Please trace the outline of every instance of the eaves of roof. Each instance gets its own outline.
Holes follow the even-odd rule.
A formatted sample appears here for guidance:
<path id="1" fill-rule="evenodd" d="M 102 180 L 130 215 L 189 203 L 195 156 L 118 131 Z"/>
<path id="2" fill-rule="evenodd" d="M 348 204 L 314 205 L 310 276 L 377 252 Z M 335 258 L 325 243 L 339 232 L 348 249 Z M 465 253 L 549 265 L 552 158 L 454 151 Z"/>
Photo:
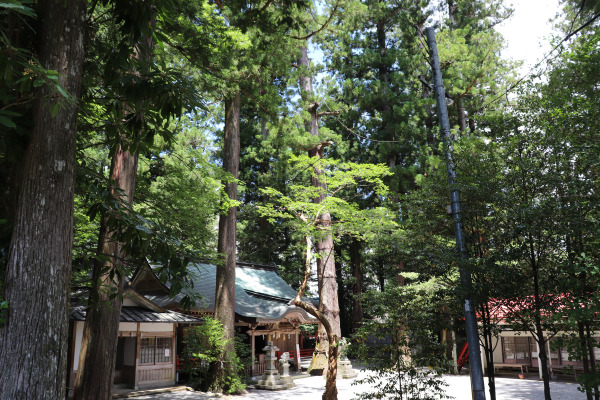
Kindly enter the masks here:
<path id="1" fill-rule="evenodd" d="M 121 309 L 120 322 L 129 322 L 160 323 L 201 323 L 203 319 L 171 311 L 159 312 L 140 307 L 122 307 Z M 70 312 L 70 320 L 85 321 L 86 311 L 84 306 L 74 306 Z"/>

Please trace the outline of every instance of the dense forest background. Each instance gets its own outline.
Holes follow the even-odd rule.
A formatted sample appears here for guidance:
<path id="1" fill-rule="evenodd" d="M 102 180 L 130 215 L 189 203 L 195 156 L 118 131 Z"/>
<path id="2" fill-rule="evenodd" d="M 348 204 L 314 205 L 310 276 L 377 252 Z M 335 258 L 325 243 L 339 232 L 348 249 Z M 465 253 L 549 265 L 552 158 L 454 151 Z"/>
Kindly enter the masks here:
<path id="1" fill-rule="evenodd" d="M 71 2 L 12 0 L 0 3 L 0 355 L 0 399 L 64 399 L 69 296 L 79 293 L 90 309 L 86 330 L 92 348 L 111 348 L 93 327 L 108 326 L 118 317 L 123 280 L 145 259 L 161 265 L 160 278 L 195 301 L 186 267 L 189 262 L 208 261 L 222 266 L 225 288 L 236 260 L 278 265 L 281 276 L 294 288 L 302 287 L 308 244 L 318 276 L 307 293 L 333 302 L 320 308 L 333 323 L 338 338 L 378 333 L 397 337 L 396 348 L 442 348 L 443 359 L 456 364 L 456 343 L 461 339 L 463 298 L 472 297 L 480 318 L 482 343 L 496 334 L 490 303 L 508 308 L 510 321 L 533 333 L 542 350 L 550 332 L 575 332 L 562 339 L 566 348 L 588 361 L 581 385 L 590 397 L 598 398 L 600 377 L 591 357 L 596 344 L 600 258 L 599 140 L 600 1 L 564 0 L 552 43 L 553 51 L 536 67 L 519 76 L 518 61 L 502 59 L 503 38 L 494 28 L 512 14 L 511 6 L 500 0 L 306 0 L 284 1 L 157 0 L 145 1 L 75 0 Z M 440 138 L 429 49 L 423 32 L 426 27 L 435 28 L 451 125 L 451 149 L 457 177 L 468 258 L 456 251 L 446 167 L 447 144 Z M 88 382 L 98 372 L 112 370 L 111 358 L 102 366 L 91 358 L 78 382 L 83 393 L 111 393 Z M 216 315 L 227 326 L 234 312 L 224 303 Z M 460 283 L 459 268 L 466 268 L 473 278 L 472 287 Z M 431 359 L 404 359 L 407 363 L 430 363 Z M 99 305 L 111 301 L 113 314 Z"/>

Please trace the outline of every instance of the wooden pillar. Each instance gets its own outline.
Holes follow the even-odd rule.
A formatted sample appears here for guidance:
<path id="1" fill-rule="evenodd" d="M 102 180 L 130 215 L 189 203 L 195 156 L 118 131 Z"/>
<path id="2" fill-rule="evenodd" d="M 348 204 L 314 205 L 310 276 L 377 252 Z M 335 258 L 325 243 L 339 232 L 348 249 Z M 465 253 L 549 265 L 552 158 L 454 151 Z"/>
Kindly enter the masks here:
<path id="1" fill-rule="evenodd" d="M 254 376 L 255 358 L 255 332 L 253 329 L 249 332 L 251 332 L 251 377 Z"/>
<path id="2" fill-rule="evenodd" d="M 69 329 L 71 337 L 70 346 L 68 353 L 69 354 L 68 369 L 67 382 L 69 383 L 67 387 L 67 395 L 69 395 L 69 388 L 74 387 L 74 377 L 75 373 L 74 368 L 75 357 L 80 355 L 75 353 L 76 337 L 77 325 L 78 321 L 69 321 Z"/>
<path id="3" fill-rule="evenodd" d="M 136 356 L 135 360 L 134 381 L 134 390 L 138 390 L 138 382 L 139 376 L 138 369 L 140 362 L 141 337 L 141 333 L 140 324 L 138 321 L 137 325 L 136 340 Z"/>
<path id="4" fill-rule="evenodd" d="M 300 352 L 299 337 L 299 329 L 295 329 L 294 332 L 295 341 L 295 345 L 294 350 L 296 355 L 295 360 L 296 358 L 297 370 L 302 373 L 302 368 L 300 364 L 301 358 Z"/>
<path id="5" fill-rule="evenodd" d="M 298 330 L 294 330 L 294 339 L 295 337 L 294 344 L 294 350 L 298 347 L 299 343 L 299 337 Z"/>
<path id="6" fill-rule="evenodd" d="M 177 324 L 173 323 L 173 333 L 171 350 L 172 366 L 172 378 L 174 383 L 177 383 L 178 379 L 177 379 L 176 358 L 177 360 L 176 353 L 176 334 Z"/>

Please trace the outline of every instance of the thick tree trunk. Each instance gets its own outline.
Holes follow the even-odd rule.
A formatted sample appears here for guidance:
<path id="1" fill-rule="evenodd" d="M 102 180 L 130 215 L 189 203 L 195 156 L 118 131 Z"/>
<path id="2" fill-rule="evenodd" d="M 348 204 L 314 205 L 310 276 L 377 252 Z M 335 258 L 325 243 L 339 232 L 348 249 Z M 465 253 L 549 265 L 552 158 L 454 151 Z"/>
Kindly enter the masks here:
<path id="1" fill-rule="evenodd" d="M 109 258 L 106 262 L 95 261 L 92 279 L 93 285 L 90 295 L 90 304 L 87 310 L 79 362 L 80 367 L 77 372 L 74 395 L 73 400 L 112 399 L 112 393 L 118 330 L 121 308 L 121 300 L 119 295 L 123 288 L 123 278 L 119 272 L 125 265 L 125 255 L 122 250 L 122 244 L 118 242 L 117 232 L 108 228 L 109 217 L 105 214 L 101 222 L 97 254 Z M 114 197 L 118 195 L 118 191 L 123 191 L 123 197 L 119 200 L 124 203 L 132 204 L 135 190 L 138 156 L 119 147 L 113 155 L 111 163 L 110 178 L 115 186 L 110 189 Z"/>
<path id="2" fill-rule="evenodd" d="M 4 281 L 3 296 L 10 303 L 6 322 L 0 329 L 0 399 L 27 400 L 61 399 L 65 397 L 67 356 L 68 320 L 73 228 L 73 205 L 77 103 L 64 102 L 53 118 L 49 106 L 59 100 L 44 86 L 35 105 L 32 118 L 33 126 L 22 166 L 19 194 Z M 69 2 L 39 1 L 39 14 L 42 24 L 39 59 L 46 69 L 58 71 L 59 83 L 76 101 L 79 97 L 84 56 L 85 2 L 79 0 Z"/>
<path id="3" fill-rule="evenodd" d="M 106 261 L 95 261 L 92 277 L 92 287 L 85 322 L 81 349 L 73 399 L 77 400 L 110 399 L 112 395 L 120 316 L 122 303 L 121 296 L 123 289 L 123 272 L 127 270 L 126 255 L 123 250 L 124 244 L 118 240 L 118 231 L 110 228 L 109 215 L 105 213 L 101 221 L 98 243 L 97 255 Z M 119 203 L 132 205 L 134 199 L 138 162 L 137 146 L 144 132 L 140 130 L 135 137 L 129 138 L 124 134 L 111 159 L 110 181 L 115 185 L 109 188 L 113 197 L 118 198 Z M 134 48 L 134 57 L 147 65 L 151 62 L 153 42 L 152 35 L 143 35 Z M 144 120 L 143 103 L 134 105 L 138 107 L 136 118 Z M 141 73 L 134 68 L 131 72 L 137 76 Z M 123 148 L 125 143 L 131 144 L 130 149 Z M 131 108 L 128 104 L 123 104 L 124 109 Z M 154 20 L 149 20 L 150 27 L 154 25 Z"/>
<path id="4" fill-rule="evenodd" d="M 316 241 L 315 248 L 318 255 L 317 262 L 317 269 L 319 284 L 319 311 L 325 315 L 332 327 L 334 335 L 339 339 L 341 336 L 341 323 L 339 314 L 338 291 L 334 258 L 334 247 L 332 235 L 327 230 L 324 237 Z M 319 351 L 325 354 L 329 348 L 329 338 L 322 324 L 319 324 L 318 334 L 319 342 Z M 329 213 L 323 213 L 321 217 L 322 220 L 321 227 L 328 230 L 331 226 L 331 218 Z"/>
<path id="5" fill-rule="evenodd" d="M 229 340 L 223 355 L 223 360 L 226 364 L 217 363 L 211 367 L 210 389 L 214 391 L 222 391 L 222 383 L 219 378 L 224 375 L 222 368 L 227 368 L 235 353 L 234 344 L 235 298 L 236 238 L 237 207 L 230 207 L 226 214 L 222 214 L 219 219 L 218 252 L 223 256 L 223 263 L 217 268 L 216 279 L 215 308 L 215 318 L 219 320 L 223 326 L 224 338 Z M 225 120 L 223 158 L 223 168 L 236 179 L 238 178 L 240 150 L 240 91 L 225 101 Z M 225 190 L 230 200 L 238 200 L 237 181 L 232 181 L 225 184 Z"/>
<path id="6" fill-rule="evenodd" d="M 301 299 L 307 287 L 312 270 L 311 265 L 312 256 L 311 255 L 312 242 L 310 237 L 305 237 L 306 243 L 306 255 L 304 273 L 304 277 L 293 303 L 317 318 L 322 325 L 327 335 L 329 344 L 327 362 L 328 367 L 327 370 L 325 391 L 322 396 L 322 400 L 337 400 L 337 389 L 336 384 L 338 351 L 337 340 L 333 328 L 328 319 L 322 312 L 314 308 L 313 303 L 303 302 Z"/>
<path id="7" fill-rule="evenodd" d="M 328 332 L 323 322 L 318 327 L 318 352 L 312 361 L 309 369 L 314 372 L 327 370 L 326 390 L 323 399 L 337 399 L 336 381 L 337 367 L 337 358 L 331 349 L 337 349 L 337 341 L 341 336 L 341 329 L 334 255 L 334 247 L 331 229 L 331 217 L 328 211 L 323 211 L 320 216 L 319 227 L 322 233 L 316 240 L 315 248 L 317 253 L 317 265 L 319 300 L 319 311 L 329 323 L 332 331 Z M 317 112 L 318 104 L 312 100 L 313 95 L 312 78 L 308 76 L 300 76 L 300 83 L 301 95 L 312 118 L 306 124 L 308 129 L 313 136 L 318 136 L 318 119 Z M 327 185 L 318 178 L 322 173 L 318 166 L 314 170 L 315 174 L 311 179 L 313 187 L 318 187 L 322 189 L 321 195 L 313 200 L 316 204 L 322 202 L 327 196 Z M 306 47 L 301 49 L 302 54 L 298 64 L 309 70 L 310 63 Z M 309 151 L 309 156 L 323 158 L 323 151 L 325 144 L 320 144 Z M 329 352 L 329 358 L 325 357 L 326 352 Z"/>

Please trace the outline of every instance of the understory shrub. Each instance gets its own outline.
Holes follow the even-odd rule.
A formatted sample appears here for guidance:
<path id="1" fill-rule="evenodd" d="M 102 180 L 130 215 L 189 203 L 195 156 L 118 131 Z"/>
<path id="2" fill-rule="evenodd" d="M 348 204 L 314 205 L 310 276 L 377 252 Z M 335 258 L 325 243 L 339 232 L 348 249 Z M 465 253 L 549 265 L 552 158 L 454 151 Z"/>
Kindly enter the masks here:
<path id="1" fill-rule="evenodd" d="M 202 325 L 191 327 L 185 331 L 182 367 L 189 377 L 191 385 L 204 391 L 222 392 L 229 394 L 241 393 L 245 388 L 240 375 L 243 370 L 243 366 L 236 354 L 226 361 L 224 352 L 228 342 L 223 336 L 223 327 L 219 321 L 211 317 L 205 317 Z"/>

